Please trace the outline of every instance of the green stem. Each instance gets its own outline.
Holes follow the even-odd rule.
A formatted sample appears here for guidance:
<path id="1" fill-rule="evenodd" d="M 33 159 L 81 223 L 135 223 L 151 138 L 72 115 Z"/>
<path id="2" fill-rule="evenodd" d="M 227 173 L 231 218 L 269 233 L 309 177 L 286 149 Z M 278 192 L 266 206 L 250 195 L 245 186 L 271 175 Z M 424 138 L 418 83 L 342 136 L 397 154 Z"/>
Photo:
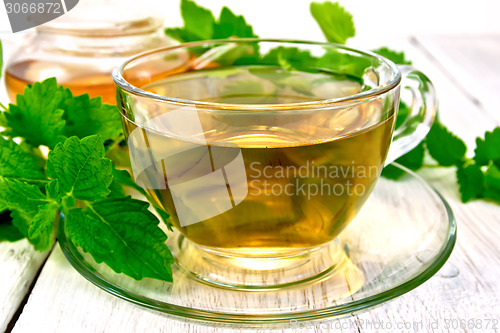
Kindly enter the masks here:
<path id="1" fill-rule="evenodd" d="M 112 143 L 106 147 L 107 152 L 108 152 L 116 148 L 121 142 L 124 138 L 123 135 L 120 134 L 120 135 L 113 139 Z"/>
<path id="2" fill-rule="evenodd" d="M 438 164 L 424 164 L 421 166 L 428 168 L 437 168 L 444 167 Z"/>
<path id="3" fill-rule="evenodd" d="M 1 107 L 3 111 L 7 111 L 8 110 L 6 106 L 5 108 L 5 105 L 0 102 L 0 109 Z"/>
<path id="4" fill-rule="evenodd" d="M 23 178 L 17 178 L 17 180 L 18 180 L 32 184 L 35 183 L 35 184 L 37 183 L 46 184 L 50 182 L 50 180 L 35 180 Z"/>

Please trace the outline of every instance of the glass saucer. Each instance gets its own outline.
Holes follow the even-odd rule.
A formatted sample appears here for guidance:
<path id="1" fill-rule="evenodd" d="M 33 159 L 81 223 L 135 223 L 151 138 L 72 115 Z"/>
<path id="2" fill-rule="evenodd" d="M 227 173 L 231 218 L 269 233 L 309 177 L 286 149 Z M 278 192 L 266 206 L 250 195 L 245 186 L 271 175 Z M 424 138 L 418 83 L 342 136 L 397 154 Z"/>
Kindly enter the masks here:
<path id="1" fill-rule="evenodd" d="M 91 282 L 109 293 L 136 304 L 183 318 L 221 323 L 250 325 L 283 323 L 292 320 L 302 321 L 345 316 L 371 307 L 399 296 L 421 285 L 438 271 L 449 257 L 456 240 L 456 225 L 452 211 L 444 198 L 424 180 L 404 167 L 393 164 L 407 173 L 398 182 L 380 178 L 371 196 L 355 219 L 334 242 L 335 247 L 342 247 L 344 255 L 342 263 L 318 279 L 286 288 L 247 291 L 229 288 L 221 288 L 205 283 L 174 265 L 173 270 L 173 284 L 152 279 L 134 280 L 122 274 L 117 274 L 103 264 L 97 264 L 90 255 L 84 253 L 67 239 L 64 233 L 64 219 L 59 225 L 59 241 L 64 254 L 77 271 Z M 169 235 L 169 244 L 174 251 L 179 238 L 175 232 Z"/>

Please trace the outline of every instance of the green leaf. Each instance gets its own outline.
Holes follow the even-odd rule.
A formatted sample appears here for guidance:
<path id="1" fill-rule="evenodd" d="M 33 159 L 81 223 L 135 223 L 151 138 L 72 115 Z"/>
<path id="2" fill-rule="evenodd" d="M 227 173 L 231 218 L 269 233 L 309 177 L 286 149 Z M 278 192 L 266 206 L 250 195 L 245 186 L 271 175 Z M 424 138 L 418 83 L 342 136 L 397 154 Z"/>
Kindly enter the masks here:
<path id="1" fill-rule="evenodd" d="M 459 189 L 461 194 L 461 198 L 464 203 L 476 198 L 480 198 L 484 190 L 484 177 L 483 173 L 480 168 L 477 164 L 470 164 L 464 167 L 462 166 L 458 166 L 457 171 L 457 180 L 459 185 Z"/>
<path id="2" fill-rule="evenodd" d="M 234 37 L 258 37 L 253 33 L 253 29 L 251 25 L 247 24 L 243 16 L 238 16 L 233 13 L 229 8 L 223 7 L 221 11 L 220 16 L 218 22 L 214 25 L 213 39 L 220 39 Z"/>
<path id="3" fill-rule="evenodd" d="M 329 49 L 318 61 L 316 66 L 327 72 L 348 75 L 352 77 L 357 79 L 361 82 L 366 69 L 372 65 L 371 60 L 365 57 L 347 53 L 341 52 L 333 49 Z"/>
<path id="4" fill-rule="evenodd" d="M 461 164 L 464 160 L 467 148 L 463 141 L 452 133 L 443 125 L 439 121 L 435 121 L 426 138 L 426 142 L 427 148 L 431 156 L 442 166 L 449 166 Z"/>
<path id="5" fill-rule="evenodd" d="M 405 173 L 405 172 L 397 167 L 392 165 L 393 164 L 388 164 L 390 165 L 385 166 L 381 174 L 381 176 L 382 176 L 388 179 L 396 180 L 402 177 Z"/>
<path id="6" fill-rule="evenodd" d="M 402 125 L 407 118 L 410 113 L 410 109 L 405 103 L 401 102 L 400 103 L 397 115 L 395 128 L 397 129 L 398 128 Z"/>
<path id="7" fill-rule="evenodd" d="M 107 199 L 94 203 L 85 210 L 75 208 L 69 211 L 65 225 L 67 235 L 76 245 L 81 247 L 85 252 L 89 252 L 98 263 L 104 262 L 117 273 L 123 273 L 135 279 L 139 280 L 146 277 L 168 281 L 172 281 L 172 271 L 170 266 L 173 262 L 172 254 L 165 243 L 167 236 L 158 226 L 159 222 L 153 214 L 148 211 L 148 203 L 132 199 L 128 197 L 119 199 Z"/>
<path id="8" fill-rule="evenodd" d="M 408 153 L 398 159 L 397 158 L 397 162 L 401 164 L 410 169 L 415 171 L 419 169 L 423 166 L 423 163 L 425 151 L 423 142 L 422 142 L 418 145 Z"/>
<path id="9" fill-rule="evenodd" d="M 113 180 L 109 187 L 110 192 L 107 198 L 119 198 L 126 197 L 127 195 L 123 187 L 117 180 L 113 178 Z"/>
<path id="10" fill-rule="evenodd" d="M 329 42 L 344 44 L 349 37 L 354 37 L 355 33 L 355 29 L 352 15 L 348 12 L 338 3 L 327 2 L 322 3 L 314 2 L 311 3 L 310 8 L 311 14 L 319 25 L 323 33 Z"/>
<path id="11" fill-rule="evenodd" d="M 492 132 L 486 132 L 484 139 L 478 138 L 476 140 L 476 146 L 474 159 L 478 165 L 488 165 L 490 161 L 495 161 L 497 165 L 500 165 L 500 127 L 496 127 Z"/>
<path id="12" fill-rule="evenodd" d="M 78 199 L 91 201 L 106 197 L 110 192 L 108 188 L 112 181 L 112 164 L 110 160 L 104 157 L 105 153 L 102 137 L 95 135 L 80 140 L 75 136 L 68 139 L 63 143 L 58 144 L 49 154 L 46 172 L 51 179 L 58 179 L 61 191 L 71 195 Z"/>
<path id="13" fill-rule="evenodd" d="M 12 224 L 12 220 L 10 216 L 10 211 L 3 209 L 7 208 L 4 206 L 2 209 L 2 203 L 0 200 L 0 242 L 5 241 L 13 242 L 22 239 L 26 237 L 19 231 L 19 229 Z"/>
<path id="14" fill-rule="evenodd" d="M 21 232 L 9 221 L 9 222 L 3 220 L 1 221 L 0 222 L 0 242 L 4 241 L 13 242 L 17 241 L 21 239 L 25 238 Z M 4 216 L 0 214 L 0 218 L 4 219 Z"/>
<path id="15" fill-rule="evenodd" d="M 66 137 L 75 135 L 81 138 L 94 134 L 99 134 L 106 140 L 117 137 L 122 131 L 120 116 L 116 106 L 102 103 L 100 97 L 90 99 L 88 95 L 73 96 L 70 90 L 61 86 L 57 86 L 56 78 L 50 78 L 41 83 L 37 82 L 26 88 L 23 95 L 18 95 L 16 105 L 10 104 L 8 109 L 5 113 L 5 121 L 7 129 L 3 134 L 13 137 L 22 137 L 29 144 L 35 147 L 45 145 L 52 149 L 58 143 L 63 141 Z"/>
<path id="16" fill-rule="evenodd" d="M 122 131 L 122 125 L 119 112 L 115 105 L 106 104 L 102 104 L 100 97 L 89 99 L 88 93 L 65 100 L 63 104 L 65 111 L 63 117 L 66 122 L 64 133 L 67 137 L 74 136 L 81 138 L 96 134 L 101 135 L 104 141 L 117 137 Z"/>
<path id="17" fill-rule="evenodd" d="M 47 197 L 56 201 L 60 199 L 64 194 L 62 193 L 61 192 L 59 185 L 59 183 L 57 179 L 53 180 L 51 180 L 45 187 L 45 192 Z"/>
<path id="18" fill-rule="evenodd" d="M 130 174 L 127 170 L 122 170 L 114 168 L 113 169 L 112 173 L 113 175 L 113 179 L 119 183 L 123 185 L 131 188 L 137 191 L 141 194 L 145 196 L 147 196 L 148 195 L 146 191 L 141 187 L 135 183 Z"/>
<path id="19" fill-rule="evenodd" d="M 396 64 L 406 64 L 411 65 L 412 63 L 411 61 L 406 59 L 404 52 L 398 52 L 390 49 L 386 47 L 382 47 L 374 50 L 372 51 L 390 60 Z"/>
<path id="20" fill-rule="evenodd" d="M 59 211 L 59 204 L 56 202 L 50 202 L 49 204 L 38 206 L 38 213 L 34 217 L 29 226 L 28 235 L 29 239 L 38 239 L 38 250 L 46 250 L 50 248 L 55 238 L 54 235 L 54 221 Z"/>
<path id="21" fill-rule="evenodd" d="M 194 1 L 186 0 L 181 0 L 181 13 L 184 23 L 184 27 L 187 32 L 193 36 L 197 36 L 198 40 L 203 40 L 212 39 L 214 32 L 215 19 L 211 11 L 202 7 L 197 5 Z"/>
<path id="22" fill-rule="evenodd" d="M 192 33 L 183 28 L 166 28 L 165 30 L 165 34 L 174 39 L 182 43 L 187 42 L 200 40 L 200 36 L 199 38 L 198 35 Z"/>
<path id="23" fill-rule="evenodd" d="M 259 64 L 260 58 L 259 59 L 258 44 L 255 42 L 250 42 L 246 44 L 234 43 L 224 44 L 211 48 L 207 51 L 206 49 L 203 50 L 203 54 L 197 60 L 198 62 L 202 60 L 211 64 L 217 64 L 220 68 L 228 67 L 230 71 L 238 68 L 232 65 L 248 65 Z M 227 71 L 218 71 L 216 74 L 212 73 L 208 74 L 211 78 L 215 75 L 226 75 Z"/>
<path id="24" fill-rule="evenodd" d="M 23 150 L 18 144 L 11 140 L 7 140 L 0 136 L 0 176 L 6 177 L 17 178 L 28 180 L 45 180 L 46 177 L 38 165 L 34 157 Z"/>
<path id="25" fill-rule="evenodd" d="M 146 197 L 162 220 L 166 225 L 168 229 L 172 231 L 172 225 L 169 220 L 170 216 L 163 208 L 159 206 L 151 196 L 141 187 L 135 183 L 131 176 L 129 172 L 125 170 L 120 170 L 113 167 L 113 177 L 116 182 L 122 185 L 133 189 L 137 191 L 145 197 Z"/>
<path id="26" fill-rule="evenodd" d="M 167 227 L 170 231 L 173 231 L 171 222 L 169 220 L 170 216 L 171 215 L 162 208 L 156 204 L 152 203 L 152 205 L 156 212 L 160 217 L 162 221 Z"/>
<path id="27" fill-rule="evenodd" d="M 5 116 L 5 112 L 0 112 L 0 127 L 2 127 L 6 128 L 8 125 L 7 126 L 7 121 Z M 0 134 L 5 135 L 7 135 L 8 130 L 5 130 L 5 128 L 2 132 L 0 129 Z M 0 109 L 1 108 L 5 110 L 7 109 L 2 105 L 0 105 Z"/>
<path id="28" fill-rule="evenodd" d="M 239 80 L 233 82 L 225 88 L 221 95 L 224 99 L 226 101 L 230 100 L 230 103 L 238 103 L 248 101 L 248 96 L 252 96 L 255 103 L 272 103 L 276 103 L 276 97 L 274 91 L 270 94 L 266 94 L 262 85 L 262 83 L 254 80 Z"/>
<path id="29" fill-rule="evenodd" d="M 424 144 L 422 142 L 409 152 L 396 160 L 396 162 L 414 171 L 418 170 L 423 166 L 423 162 L 425 153 Z M 388 165 L 383 169 L 382 176 L 391 179 L 398 179 L 406 173 L 404 171 L 392 165 Z"/>
<path id="30" fill-rule="evenodd" d="M 181 42 L 186 42 L 213 39 L 220 39 L 234 37 L 257 37 L 253 32 L 252 26 L 247 24 L 243 16 L 237 16 L 228 7 L 223 7 L 218 20 L 216 21 L 211 11 L 196 4 L 192 1 L 188 0 L 181 0 L 181 12 L 184 22 L 184 27 L 180 28 L 169 28 L 165 29 L 165 33 L 169 36 Z M 252 62 L 255 57 L 250 57 Z"/>
<path id="31" fill-rule="evenodd" d="M 19 231 L 23 236 L 28 237 L 28 240 L 34 245 L 37 250 L 45 250 L 47 241 L 43 235 L 36 235 L 32 237 L 29 237 L 29 231 L 31 223 L 36 219 L 41 206 L 51 203 L 51 201 L 45 197 L 38 187 L 15 179 L 11 179 L 0 177 L 0 201 L 4 203 L 11 212 L 12 223 Z"/>
<path id="32" fill-rule="evenodd" d="M 494 163 L 490 163 L 484 175 L 485 185 L 485 190 L 482 195 L 486 198 L 495 200 L 500 204 L 500 170 Z"/>
<path id="33" fill-rule="evenodd" d="M 64 132 L 65 122 L 63 118 L 64 111 L 60 107 L 64 94 L 63 89 L 59 88 L 55 78 L 50 78 L 41 83 L 37 82 L 30 87 L 26 87 L 23 95 L 17 95 L 16 105 L 10 103 L 8 109 L 5 113 L 6 122 L 9 129 L 6 133 L 12 137 L 23 137 L 30 144 L 36 147 L 40 145 L 45 145 L 51 148 L 64 139 Z"/>
<path id="34" fill-rule="evenodd" d="M 317 65 L 318 59 L 312 56 L 308 50 L 301 50 L 295 47 L 286 47 L 280 46 L 270 50 L 267 54 L 262 57 L 261 63 L 263 64 L 280 66 L 289 71 L 297 70 L 300 71 L 313 72 L 317 72 Z"/>
<path id="35" fill-rule="evenodd" d="M 23 214 L 17 211 L 13 210 L 10 211 L 10 216 L 12 224 L 23 236 L 23 237 L 28 238 L 29 242 L 36 248 L 36 243 L 38 242 L 29 239 L 28 237 L 29 225 L 29 221 L 31 221 L 24 217 L 23 218 Z"/>
<path id="36" fill-rule="evenodd" d="M 45 204 L 49 201 L 43 194 L 38 187 L 16 179 L 5 178 L 0 176 L 0 200 L 8 209 L 17 211 L 28 220 L 35 216 L 38 211 L 38 206 Z"/>

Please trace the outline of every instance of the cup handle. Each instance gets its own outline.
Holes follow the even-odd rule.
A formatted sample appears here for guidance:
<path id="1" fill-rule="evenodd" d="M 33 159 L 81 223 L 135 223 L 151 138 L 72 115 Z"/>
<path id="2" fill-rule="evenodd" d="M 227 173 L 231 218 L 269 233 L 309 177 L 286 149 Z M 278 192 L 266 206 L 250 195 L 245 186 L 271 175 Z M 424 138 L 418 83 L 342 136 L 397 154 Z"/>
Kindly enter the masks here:
<path id="1" fill-rule="evenodd" d="M 433 123 L 436 116 L 437 106 L 437 100 L 434 87 L 426 75 L 410 66 L 406 65 L 400 65 L 399 68 L 402 74 L 401 89 L 408 89 L 412 96 L 412 101 L 406 105 L 410 105 L 410 110 L 408 115 L 403 124 L 394 132 L 392 141 L 385 164 L 386 166 L 414 148 L 423 140 L 429 131 Z"/>

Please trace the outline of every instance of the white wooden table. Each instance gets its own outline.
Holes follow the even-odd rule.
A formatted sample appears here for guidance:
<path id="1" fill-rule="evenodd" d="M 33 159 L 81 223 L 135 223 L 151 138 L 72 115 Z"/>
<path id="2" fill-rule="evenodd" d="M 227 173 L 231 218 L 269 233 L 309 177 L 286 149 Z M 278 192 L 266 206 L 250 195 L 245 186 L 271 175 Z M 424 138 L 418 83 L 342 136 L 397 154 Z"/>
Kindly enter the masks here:
<path id="1" fill-rule="evenodd" d="M 343 320 L 346 332 L 385 331 L 372 325 L 379 322 L 407 325 L 397 331 L 461 331 L 483 331 L 476 326 L 471 329 L 446 329 L 446 325 L 462 320 L 470 321 L 500 320 L 500 205 L 479 201 L 461 204 L 453 168 L 443 169 L 433 168 L 418 172 L 439 190 L 450 202 L 458 222 L 458 239 L 455 249 L 447 263 L 435 276 L 418 288 L 396 299 L 365 312 Z M 78 274 L 65 259 L 58 245 L 46 253 L 35 253 L 26 241 L 13 243 L 0 243 L 0 331 L 29 332 L 210 332 L 242 331 L 185 322 L 180 319 L 153 312 L 121 300 L 97 288 Z M 500 108 L 497 102 L 500 95 L 500 35 L 462 36 L 419 36 L 387 41 L 355 41 L 352 45 L 367 48 L 377 47 L 385 44 L 405 51 L 416 67 L 425 72 L 435 84 L 440 101 L 440 115 L 443 122 L 464 139 L 470 148 L 474 147 L 475 137 L 500 125 Z M 292 332 L 289 326 L 283 325 L 278 332 Z M 303 332 L 321 332 L 327 329 L 317 328 Z"/>

